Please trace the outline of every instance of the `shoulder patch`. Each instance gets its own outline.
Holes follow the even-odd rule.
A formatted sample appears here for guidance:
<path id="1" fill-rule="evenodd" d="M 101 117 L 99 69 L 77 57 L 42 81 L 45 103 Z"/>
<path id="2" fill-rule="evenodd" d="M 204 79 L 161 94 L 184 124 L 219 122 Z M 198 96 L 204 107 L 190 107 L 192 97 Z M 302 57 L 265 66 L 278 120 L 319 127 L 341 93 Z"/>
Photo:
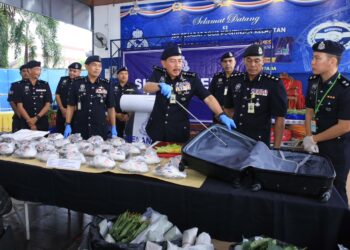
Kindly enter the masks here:
<path id="1" fill-rule="evenodd" d="M 190 77 L 196 77 L 196 73 L 192 72 L 184 71 L 182 71 L 182 75 Z"/>
<path id="2" fill-rule="evenodd" d="M 164 72 L 165 72 L 167 71 L 163 68 L 159 66 L 153 66 L 153 69 L 157 71 Z"/>
<path id="3" fill-rule="evenodd" d="M 39 80 L 39 83 L 43 84 L 47 84 L 48 86 L 48 82 L 41 80 Z"/>
<path id="4" fill-rule="evenodd" d="M 341 76 L 339 80 L 342 85 L 342 86 L 347 87 L 349 87 L 350 85 L 350 80 L 345 77 L 342 75 Z"/>

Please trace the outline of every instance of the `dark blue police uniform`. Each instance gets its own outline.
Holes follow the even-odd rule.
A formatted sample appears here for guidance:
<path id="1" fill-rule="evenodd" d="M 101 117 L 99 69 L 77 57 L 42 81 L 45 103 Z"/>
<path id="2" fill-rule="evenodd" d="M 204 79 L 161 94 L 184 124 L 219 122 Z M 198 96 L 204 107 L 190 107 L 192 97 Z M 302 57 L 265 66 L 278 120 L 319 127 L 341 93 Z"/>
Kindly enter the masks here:
<path id="1" fill-rule="evenodd" d="M 85 140 L 94 135 L 99 135 L 106 139 L 107 139 L 108 129 L 106 121 L 106 113 L 109 108 L 113 108 L 115 104 L 112 86 L 107 79 L 97 78 L 96 83 L 91 83 L 87 77 L 74 80 L 68 99 L 68 105 L 76 107 L 73 118 L 72 129 L 73 133 L 80 133 Z"/>
<path id="2" fill-rule="evenodd" d="M 118 81 L 114 86 L 113 91 L 114 92 L 115 106 L 116 113 L 122 113 L 127 114 L 127 112 L 125 112 L 121 109 L 120 104 L 120 100 L 122 96 L 123 95 L 138 94 L 137 86 L 135 84 L 127 82 L 124 86 L 121 86 L 119 82 Z M 116 125 L 118 136 L 123 138 L 124 136 L 125 127 L 126 123 L 117 119 L 116 120 Z"/>
<path id="3" fill-rule="evenodd" d="M 187 112 L 181 108 L 178 104 L 170 104 L 169 100 L 158 91 L 156 95 L 155 103 L 148 122 L 146 128 L 147 133 L 153 141 L 185 142 L 189 139 L 190 133 L 190 127 L 189 118 Z M 192 97 L 195 96 L 203 100 L 210 95 L 209 91 L 202 85 L 201 81 L 195 73 L 187 72 L 182 71 L 179 76 L 172 80 L 164 68 L 155 67 L 152 75 L 149 80 L 151 82 L 158 82 L 156 83 L 164 82 L 172 86 L 174 94 L 176 95 L 176 100 L 187 108 Z"/>
<path id="4" fill-rule="evenodd" d="M 18 85 L 22 84 L 25 80 L 20 80 L 22 81 L 13 82 L 11 85 L 10 89 L 8 93 L 8 96 L 7 101 L 10 102 L 14 102 L 14 95 L 17 91 Z M 16 113 L 15 112 L 12 118 L 12 131 L 13 133 L 21 129 L 21 120 L 19 116 L 18 117 Z M 17 103 L 16 104 L 17 106 Z"/>
<path id="5" fill-rule="evenodd" d="M 225 108 L 234 108 L 234 120 L 237 126 L 237 131 L 238 131 L 256 140 L 264 142 L 268 147 L 270 144 L 271 120 L 272 117 L 284 117 L 287 112 L 287 94 L 282 82 L 280 79 L 271 75 L 263 73 L 259 74 L 256 78 L 250 81 L 247 73 L 235 73 L 233 77 L 232 82 L 229 86 L 227 95 L 225 99 Z M 248 108 L 253 104 L 253 110 Z"/>
<path id="6" fill-rule="evenodd" d="M 45 81 L 39 79 L 34 86 L 30 81 L 26 80 L 19 84 L 17 86 L 14 93 L 13 101 L 17 103 L 23 103 L 24 108 L 30 117 L 34 117 L 39 114 L 44 107 L 47 102 L 52 103 L 52 96 L 49 84 Z M 49 128 L 48 118 L 46 114 L 37 121 L 36 126 L 38 130 L 47 131 Z M 30 129 L 26 121 L 21 117 L 21 129 Z"/>
<path id="7" fill-rule="evenodd" d="M 315 110 L 318 105 L 319 107 L 318 111 L 315 115 L 316 127 L 316 131 L 314 134 L 320 133 L 337 124 L 339 119 L 342 120 L 350 120 L 350 81 L 338 72 L 327 81 L 323 83 L 321 77 L 317 75 L 314 75 L 309 78 L 306 105 L 307 107 Z M 327 156 L 332 162 L 336 172 L 336 176 L 334 184 L 338 191 L 346 202 L 347 201 L 346 190 L 346 183 L 350 165 L 350 133 L 347 133 L 339 137 L 329 140 L 316 143 L 318 145 L 320 154 Z M 322 98 L 327 93 L 324 99 L 321 103 Z M 328 89 L 330 90 L 327 94 Z"/>
<path id="8" fill-rule="evenodd" d="M 56 92 L 55 94 L 60 96 L 61 101 L 64 108 L 67 108 L 69 93 L 71 89 L 74 79 L 72 79 L 68 76 L 63 76 L 65 77 L 61 77 L 57 87 Z M 58 133 L 63 133 L 65 129 L 65 116 L 64 118 L 61 111 L 58 107 L 56 118 L 56 129 Z"/>
<path id="9" fill-rule="evenodd" d="M 225 98 L 226 94 L 227 96 L 228 86 L 231 81 L 232 81 L 233 77 L 237 72 L 234 71 L 229 77 L 227 77 L 225 72 L 219 72 L 215 74 L 212 80 L 209 85 L 209 90 L 212 95 L 217 99 L 220 105 L 220 106 L 224 106 Z"/>

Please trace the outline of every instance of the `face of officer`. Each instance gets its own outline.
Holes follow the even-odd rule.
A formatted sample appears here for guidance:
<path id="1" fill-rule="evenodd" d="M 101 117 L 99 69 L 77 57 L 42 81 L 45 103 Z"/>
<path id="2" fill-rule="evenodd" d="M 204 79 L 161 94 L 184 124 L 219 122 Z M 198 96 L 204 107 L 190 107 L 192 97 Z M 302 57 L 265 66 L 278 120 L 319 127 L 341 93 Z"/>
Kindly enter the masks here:
<path id="1" fill-rule="evenodd" d="M 29 69 L 25 68 L 20 71 L 20 76 L 21 74 L 22 79 L 28 79 L 29 77 L 28 70 Z"/>
<path id="2" fill-rule="evenodd" d="M 77 69 L 69 68 L 69 78 L 73 79 L 79 77 L 81 73 L 81 70 Z"/>
<path id="3" fill-rule="evenodd" d="M 245 64 L 246 70 L 250 76 L 257 76 L 262 71 L 263 67 L 263 57 L 261 56 L 249 56 L 244 58 L 244 62 Z"/>
<path id="4" fill-rule="evenodd" d="M 231 57 L 232 58 L 226 58 L 221 61 L 221 65 L 223 69 L 226 72 L 224 73 L 230 74 L 232 73 L 236 64 L 236 62 L 235 58 Z"/>
<path id="5" fill-rule="evenodd" d="M 35 80 L 39 79 L 41 72 L 41 67 L 36 67 L 28 69 L 28 75 L 30 79 L 34 79 Z"/>
<path id="6" fill-rule="evenodd" d="M 169 76 L 173 79 L 180 75 L 183 65 L 183 63 L 182 56 L 172 56 L 164 60 L 161 61 L 162 65 L 166 70 Z"/>
<path id="7" fill-rule="evenodd" d="M 117 76 L 118 80 L 121 84 L 126 84 L 128 80 L 128 71 L 123 71 L 119 72 Z"/>
<path id="8" fill-rule="evenodd" d="M 100 62 L 91 62 L 90 64 L 86 65 L 85 66 L 88 72 L 88 75 L 92 77 L 96 78 L 101 74 L 102 68 L 102 63 Z"/>
<path id="9" fill-rule="evenodd" d="M 326 53 L 314 51 L 312 61 L 311 63 L 312 69 L 313 74 L 321 74 L 331 71 L 337 67 L 337 60 L 335 56 L 330 55 Z"/>

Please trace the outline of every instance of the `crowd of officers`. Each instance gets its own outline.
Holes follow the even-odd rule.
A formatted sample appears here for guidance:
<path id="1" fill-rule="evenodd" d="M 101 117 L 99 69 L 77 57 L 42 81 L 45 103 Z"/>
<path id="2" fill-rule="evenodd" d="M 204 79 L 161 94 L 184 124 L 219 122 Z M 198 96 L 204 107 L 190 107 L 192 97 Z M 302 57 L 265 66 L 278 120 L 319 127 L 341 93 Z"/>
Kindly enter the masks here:
<path id="1" fill-rule="evenodd" d="M 279 78 L 263 72 L 264 58 L 264 51 L 262 46 L 254 44 L 246 48 L 243 55 L 245 68 L 245 72 L 235 72 L 236 61 L 233 52 L 226 52 L 221 58 L 222 71 L 214 75 L 208 90 L 204 87 L 196 73 L 182 71 L 183 62 L 181 49 L 176 46 L 166 48 L 161 55 L 161 67 L 155 67 L 143 90 L 147 93 L 156 94 L 155 103 L 146 127 L 146 132 L 153 141 L 187 142 L 190 136 L 190 126 L 188 113 L 183 107 L 188 108 L 191 98 L 196 95 L 213 111 L 213 120 L 226 126 L 229 130 L 234 129 L 256 140 L 261 141 L 270 146 L 271 121 L 274 117 L 274 137 L 273 148 L 280 149 L 288 106 L 287 94 L 282 82 Z M 313 45 L 312 71 L 314 75 L 309 78 L 305 121 L 306 135 L 303 141 L 304 149 L 309 152 L 323 154 L 331 159 L 337 174 L 335 185 L 344 200 L 347 201 L 346 190 L 346 182 L 350 164 L 350 83 L 337 69 L 345 48 L 340 44 L 326 39 Z M 117 71 L 118 81 L 115 85 L 100 77 L 102 66 L 99 56 L 89 56 L 84 63 L 88 73 L 86 77 L 80 77 L 82 65 L 76 62 L 69 66 L 69 75 L 61 78 L 56 91 L 56 99 L 59 108 L 57 114 L 57 130 L 66 137 L 73 133 L 81 133 L 84 140 L 93 135 L 99 135 L 106 139 L 108 137 L 124 136 L 125 125 L 133 114 L 124 112 L 120 106 L 120 99 L 123 94 L 137 94 L 138 90 L 133 83 L 128 82 L 128 69 L 124 66 Z M 52 98 L 48 83 L 39 79 L 41 71 L 40 62 L 31 61 L 20 68 L 22 80 L 12 84 L 9 92 L 8 99 L 14 111 L 13 124 L 13 132 L 25 128 L 36 130 L 48 130 L 48 121 L 47 114 Z"/>

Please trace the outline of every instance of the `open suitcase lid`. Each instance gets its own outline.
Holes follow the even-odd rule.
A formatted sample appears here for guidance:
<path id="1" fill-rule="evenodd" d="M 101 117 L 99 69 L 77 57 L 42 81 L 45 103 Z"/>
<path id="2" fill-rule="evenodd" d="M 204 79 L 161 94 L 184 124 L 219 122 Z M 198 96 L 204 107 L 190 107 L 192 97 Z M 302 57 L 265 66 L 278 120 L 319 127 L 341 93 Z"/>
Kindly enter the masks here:
<path id="1" fill-rule="evenodd" d="M 182 153 L 192 156 L 217 165 L 236 170 L 243 170 L 249 167 L 266 170 L 317 176 L 334 177 L 335 173 L 334 169 L 330 161 L 317 155 L 295 152 L 270 150 L 263 142 L 259 142 L 236 131 L 229 131 L 226 127 L 216 124 L 203 131 L 187 143 L 182 149 Z"/>

